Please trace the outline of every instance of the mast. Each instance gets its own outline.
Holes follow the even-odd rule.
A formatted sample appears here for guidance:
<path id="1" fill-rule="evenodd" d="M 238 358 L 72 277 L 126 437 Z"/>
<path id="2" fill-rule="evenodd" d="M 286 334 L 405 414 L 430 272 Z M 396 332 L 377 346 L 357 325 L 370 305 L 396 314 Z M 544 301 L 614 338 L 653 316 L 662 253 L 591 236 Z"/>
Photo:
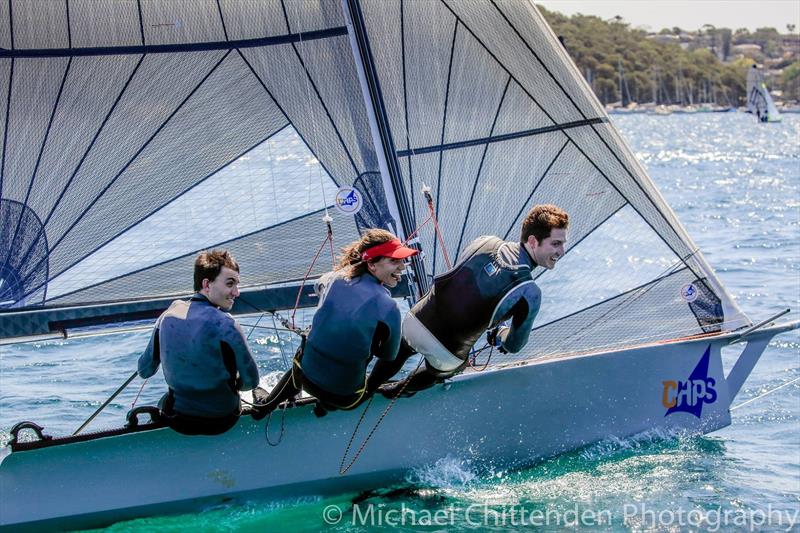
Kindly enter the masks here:
<path id="1" fill-rule="evenodd" d="M 414 230 L 414 220 L 408 198 L 404 191 L 400 168 L 397 158 L 379 83 L 370 51 L 362 13 L 358 0 L 342 0 L 342 9 L 348 29 L 352 52 L 358 74 L 383 183 L 384 190 L 392 217 L 399 222 L 398 226 L 403 238 L 407 238 Z M 428 282 L 422 258 L 418 255 L 411 258 L 418 292 L 417 296 L 421 297 L 428 289 Z"/>

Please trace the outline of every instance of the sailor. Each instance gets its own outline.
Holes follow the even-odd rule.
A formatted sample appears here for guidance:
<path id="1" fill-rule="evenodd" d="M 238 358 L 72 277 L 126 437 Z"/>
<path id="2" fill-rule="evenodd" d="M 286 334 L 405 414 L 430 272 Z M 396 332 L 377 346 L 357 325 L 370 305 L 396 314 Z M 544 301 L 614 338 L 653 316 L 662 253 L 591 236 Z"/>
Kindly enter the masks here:
<path id="1" fill-rule="evenodd" d="M 407 314 L 402 324 L 403 343 L 397 358 L 392 361 L 378 361 L 370 376 L 367 393 L 372 393 L 399 370 L 410 356 L 419 351 L 425 358 L 425 366 L 414 373 L 408 380 L 380 389 L 385 396 L 394 397 L 403 392 L 414 393 L 462 371 L 466 367 L 472 347 L 488 329 L 488 341 L 504 352 L 517 353 L 527 344 L 534 320 L 540 308 L 541 292 L 532 278 L 532 270 L 537 267 L 552 269 L 564 254 L 569 219 L 567 213 L 553 205 L 536 205 L 523 220 L 520 242 L 506 242 L 495 236 L 483 236 L 470 243 L 452 269 L 435 278 L 433 287 Z"/>
<path id="2" fill-rule="evenodd" d="M 396 357 L 401 340 L 401 314 L 388 289 L 397 286 L 405 266 L 403 261 L 419 252 L 405 246 L 391 233 L 381 229 L 370 229 L 358 240 L 345 247 L 338 268 L 320 278 L 316 292 L 321 298 L 308 336 L 303 338 L 290 370 L 285 373 L 266 398 L 256 398 L 259 408 L 253 416 L 258 419 L 275 409 L 283 401 L 294 398 L 302 389 L 319 399 L 315 413 L 322 417 L 327 411 L 338 409 L 346 410 L 353 409 L 365 399 L 366 368 L 373 356 L 383 361 L 391 361 Z"/>
<path id="3" fill-rule="evenodd" d="M 225 432 L 235 424 L 241 413 L 239 390 L 250 390 L 258 385 L 260 375 L 241 328 L 227 311 L 231 309 L 239 292 L 239 266 L 228 251 L 215 250 L 210 252 L 204 251 L 197 256 L 194 266 L 194 290 L 198 292 L 188 301 L 177 300 L 159 317 L 147 348 L 138 361 L 139 377 L 148 378 L 155 374 L 161 364 L 169 390 L 158 405 L 172 430 L 188 435 L 215 435 Z"/>

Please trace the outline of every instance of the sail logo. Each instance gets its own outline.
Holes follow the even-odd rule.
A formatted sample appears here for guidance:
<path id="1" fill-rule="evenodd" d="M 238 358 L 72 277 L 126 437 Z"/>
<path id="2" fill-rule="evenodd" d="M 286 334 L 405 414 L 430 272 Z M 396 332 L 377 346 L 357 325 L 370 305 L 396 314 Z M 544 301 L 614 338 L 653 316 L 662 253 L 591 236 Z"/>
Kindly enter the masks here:
<path id="1" fill-rule="evenodd" d="M 667 409 L 665 416 L 678 412 L 686 412 L 700 418 L 702 413 L 703 405 L 714 403 L 718 397 L 715 388 L 716 382 L 714 378 L 708 377 L 708 370 L 711 346 L 709 345 L 704 354 L 687 380 L 682 381 L 669 380 L 663 381 L 662 404 Z"/>
<path id="2" fill-rule="evenodd" d="M 697 288 L 693 283 L 688 283 L 690 284 L 684 285 L 681 289 L 681 295 L 684 300 L 685 301 L 690 303 L 695 301 L 697 299 L 699 292 Z"/>
<path id="3" fill-rule="evenodd" d="M 338 210 L 346 214 L 355 215 L 361 208 L 363 204 L 363 199 L 361 193 L 356 188 L 348 186 L 342 186 L 337 192 L 335 199 L 335 205 Z"/>

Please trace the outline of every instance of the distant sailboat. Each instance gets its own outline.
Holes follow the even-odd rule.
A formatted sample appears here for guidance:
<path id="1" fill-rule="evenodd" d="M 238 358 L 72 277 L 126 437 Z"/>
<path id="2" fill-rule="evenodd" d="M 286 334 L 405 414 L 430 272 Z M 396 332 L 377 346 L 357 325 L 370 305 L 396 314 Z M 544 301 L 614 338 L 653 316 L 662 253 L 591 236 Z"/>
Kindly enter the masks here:
<path id="1" fill-rule="evenodd" d="M 747 112 L 755 114 L 760 122 L 780 122 L 782 119 L 766 86 L 763 75 L 754 63 L 748 71 L 747 76 Z"/>

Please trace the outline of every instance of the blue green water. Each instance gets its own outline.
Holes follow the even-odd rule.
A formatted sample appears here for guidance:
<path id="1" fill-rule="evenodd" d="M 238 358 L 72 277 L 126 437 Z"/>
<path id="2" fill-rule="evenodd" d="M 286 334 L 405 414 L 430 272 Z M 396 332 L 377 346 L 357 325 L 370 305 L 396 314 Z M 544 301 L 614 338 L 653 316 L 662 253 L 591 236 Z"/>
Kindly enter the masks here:
<path id="1" fill-rule="evenodd" d="M 343 494 L 335 498 L 298 500 L 273 504 L 258 503 L 208 510 L 199 514 L 142 519 L 113 525 L 111 531 L 318 531 L 370 531 L 382 528 L 401 531 L 510 530 L 688 531 L 800 531 L 800 380 L 731 412 L 732 426 L 703 437 L 650 433 L 623 440 L 608 440 L 543 462 L 523 471 L 474 472 L 455 456 L 410 473 L 405 483 L 369 494 Z M 613 117 L 615 122 L 723 282 L 754 322 L 790 306 L 790 319 L 798 319 L 800 306 L 800 115 L 787 115 L 781 124 L 760 125 L 744 114 L 700 114 L 663 117 L 635 115 Z M 7 441 L 9 428 L 18 420 L 35 420 L 54 434 L 71 433 L 131 372 L 149 334 L 142 333 L 0 347 L 0 441 Z M 773 340 L 733 405 L 758 396 L 779 385 L 800 378 L 800 332 L 794 331 Z M 250 340 L 263 375 L 278 371 L 291 350 L 291 339 L 279 339 L 267 330 L 256 330 Z M 119 426 L 139 390 L 136 382 L 96 420 L 92 428 Z M 159 380 L 151 380 L 142 392 L 138 404 L 154 402 L 163 390 Z M 723 353 L 728 368 L 739 350 L 735 348 Z"/>

